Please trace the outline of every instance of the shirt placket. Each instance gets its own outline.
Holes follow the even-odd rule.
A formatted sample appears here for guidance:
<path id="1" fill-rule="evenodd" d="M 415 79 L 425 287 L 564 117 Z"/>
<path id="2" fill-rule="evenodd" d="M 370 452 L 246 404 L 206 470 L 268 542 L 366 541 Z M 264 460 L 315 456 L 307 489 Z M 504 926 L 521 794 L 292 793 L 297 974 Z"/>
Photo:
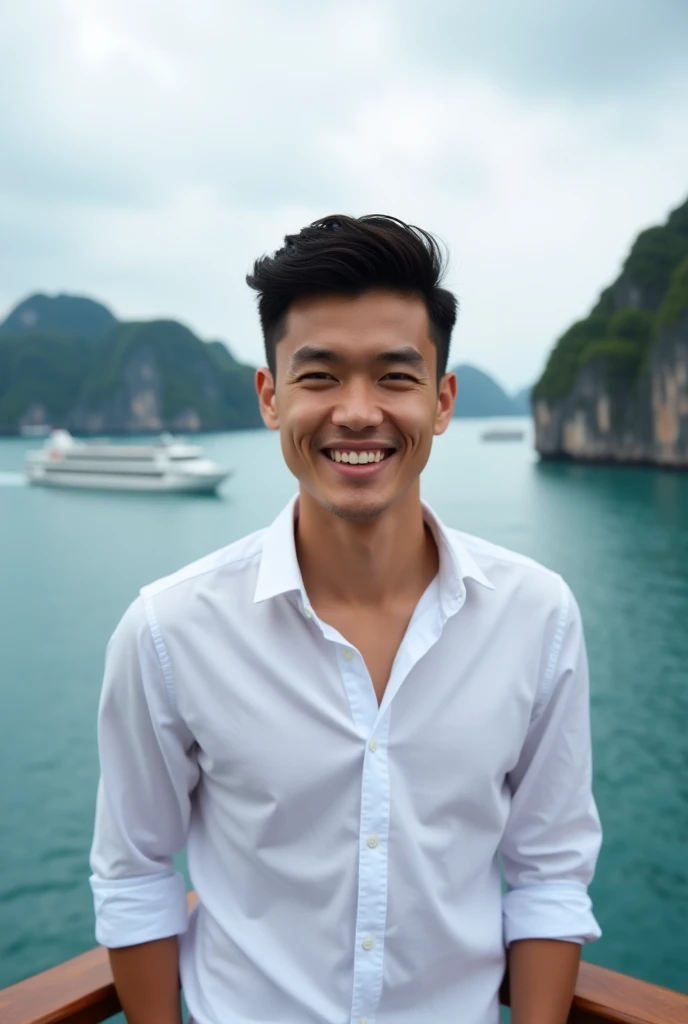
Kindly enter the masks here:
<path id="1" fill-rule="evenodd" d="M 344 646 L 338 652 L 341 673 L 358 730 L 365 739 L 362 776 L 358 863 L 358 885 L 353 974 L 353 988 L 350 1024 L 373 1024 L 382 989 L 387 900 L 389 819 L 389 786 L 388 753 L 389 715 L 379 718 L 377 702 L 369 674 L 360 654 L 352 648 Z"/>
<path id="2" fill-rule="evenodd" d="M 390 704 L 409 672 L 440 635 L 443 621 L 437 618 L 436 609 L 427 606 L 415 614 L 400 648 L 382 702 L 379 706 L 368 670 L 360 653 L 345 642 L 341 634 L 322 623 L 317 622 L 325 637 L 336 645 L 338 664 L 357 731 L 365 742 L 363 761 L 359 838 L 357 911 L 354 946 L 353 987 L 350 1024 L 373 1024 L 382 992 L 388 884 L 390 807 L 389 758 Z M 306 610 L 307 618 L 313 614 Z"/>

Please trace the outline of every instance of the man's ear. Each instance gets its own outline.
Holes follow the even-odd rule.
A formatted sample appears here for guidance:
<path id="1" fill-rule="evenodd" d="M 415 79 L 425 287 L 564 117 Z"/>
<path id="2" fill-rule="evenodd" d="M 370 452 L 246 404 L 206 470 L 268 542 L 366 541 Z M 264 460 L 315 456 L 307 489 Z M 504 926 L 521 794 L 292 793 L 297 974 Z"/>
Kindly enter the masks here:
<path id="1" fill-rule="evenodd" d="M 439 383 L 438 392 L 437 408 L 433 434 L 438 435 L 444 433 L 452 419 L 457 393 L 457 379 L 455 373 L 449 372 L 444 375 Z"/>
<path id="2" fill-rule="evenodd" d="M 279 430 L 279 419 L 276 404 L 275 384 L 271 371 L 264 366 L 256 371 L 255 382 L 261 416 L 267 428 L 274 430 Z"/>

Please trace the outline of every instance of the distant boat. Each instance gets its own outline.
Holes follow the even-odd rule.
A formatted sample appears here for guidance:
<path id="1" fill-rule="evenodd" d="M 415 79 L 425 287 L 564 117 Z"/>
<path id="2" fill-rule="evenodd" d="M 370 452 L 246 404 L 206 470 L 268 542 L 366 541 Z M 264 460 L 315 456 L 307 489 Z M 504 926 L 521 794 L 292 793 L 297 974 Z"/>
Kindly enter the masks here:
<path id="1" fill-rule="evenodd" d="M 187 492 L 206 493 L 213 492 L 230 474 L 229 470 L 204 457 L 202 447 L 181 442 L 168 434 L 163 434 L 157 443 L 146 445 L 113 445 L 107 442 L 87 443 L 75 441 L 66 430 L 54 430 L 41 450 L 27 452 L 26 473 L 29 483 L 47 486 L 154 492 Z"/>
<path id="2" fill-rule="evenodd" d="M 486 441 L 519 441 L 523 439 L 525 435 L 525 431 L 521 430 L 497 429 L 496 428 L 481 433 L 481 440 Z"/>
<path id="3" fill-rule="evenodd" d="M 50 425 L 44 424 L 26 424 L 20 427 L 19 432 L 20 436 L 25 437 L 46 437 L 50 435 L 53 429 Z"/>

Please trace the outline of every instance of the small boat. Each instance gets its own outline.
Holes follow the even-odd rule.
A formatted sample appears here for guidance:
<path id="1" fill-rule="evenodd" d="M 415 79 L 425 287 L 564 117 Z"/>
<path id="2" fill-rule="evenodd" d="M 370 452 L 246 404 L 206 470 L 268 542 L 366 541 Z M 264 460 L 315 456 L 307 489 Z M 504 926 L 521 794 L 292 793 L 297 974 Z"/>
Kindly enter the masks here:
<path id="1" fill-rule="evenodd" d="M 20 427 L 19 432 L 20 436 L 25 437 L 48 437 L 52 431 L 52 427 L 49 425 L 40 423 L 42 424 L 25 424 Z"/>
<path id="2" fill-rule="evenodd" d="M 497 428 L 486 431 L 481 434 L 481 440 L 486 441 L 519 441 L 523 439 L 525 435 L 525 431 L 521 430 L 497 429 Z"/>
<path id="3" fill-rule="evenodd" d="M 190 445 L 164 433 L 157 442 L 149 445 L 114 445 L 107 442 L 83 442 L 75 440 L 67 430 L 53 430 L 43 448 L 27 452 L 26 475 L 29 483 L 57 487 L 69 487 L 152 492 L 212 493 L 231 474 L 228 470 L 204 456 L 201 446 Z"/>

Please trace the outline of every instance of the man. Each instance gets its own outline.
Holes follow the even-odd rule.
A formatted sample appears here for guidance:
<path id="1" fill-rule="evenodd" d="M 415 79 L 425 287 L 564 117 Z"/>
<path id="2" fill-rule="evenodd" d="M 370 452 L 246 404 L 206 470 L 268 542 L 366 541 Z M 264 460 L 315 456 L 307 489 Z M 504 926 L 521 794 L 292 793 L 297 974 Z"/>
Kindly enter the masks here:
<path id="1" fill-rule="evenodd" d="M 328 217 L 287 238 L 281 251 L 257 261 L 248 282 L 257 291 L 268 364 L 255 377 L 263 420 L 280 434 L 283 457 L 300 484 L 298 496 L 271 526 L 143 589 L 110 639 L 98 725 L 102 773 L 91 862 L 99 941 L 108 946 L 116 984 L 130 1024 L 178 1024 L 178 973 L 195 1024 L 496 1024 L 507 956 L 514 1024 L 564 1024 L 573 994 L 581 944 L 599 936 L 587 892 L 600 844 L 600 826 L 591 792 L 587 665 L 580 617 L 575 601 L 561 578 L 524 557 L 445 527 L 420 499 L 419 480 L 433 441 L 451 422 L 457 379 L 445 371 L 457 302 L 441 285 L 442 258 L 433 236 L 388 217 Z M 188 920 L 183 879 L 173 871 L 172 856 L 185 847 L 198 904 Z"/>

